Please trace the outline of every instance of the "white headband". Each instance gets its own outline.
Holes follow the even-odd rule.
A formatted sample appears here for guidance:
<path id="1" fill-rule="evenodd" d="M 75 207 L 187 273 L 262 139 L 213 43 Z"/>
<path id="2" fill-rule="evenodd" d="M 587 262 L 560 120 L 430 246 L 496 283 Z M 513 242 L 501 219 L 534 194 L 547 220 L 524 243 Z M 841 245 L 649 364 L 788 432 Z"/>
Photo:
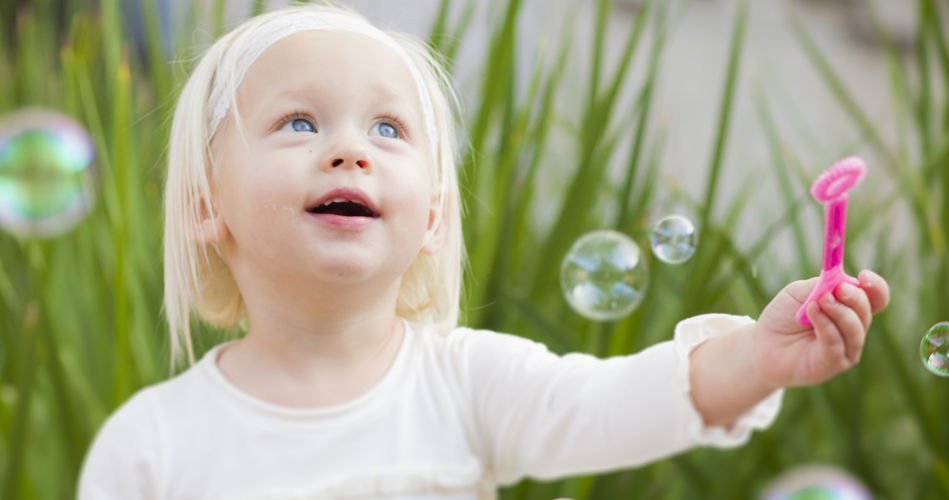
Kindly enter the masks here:
<path id="1" fill-rule="evenodd" d="M 265 49 L 282 38 L 297 32 L 307 30 L 336 30 L 360 33 L 384 43 L 398 53 L 409 68 L 418 89 L 433 168 L 437 165 L 437 150 L 433 108 L 428 92 L 419 71 L 403 47 L 389 36 L 377 28 L 365 22 L 346 15 L 324 12 L 292 12 L 277 17 L 258 27 L 248 35 L 243 45 L 243 51 L 237 56 L 235 89 L 225 89 L 228 79 L 223 77 L 221 64 L 217 69 L 214 86 L 210 95 L 207 107 L 208 117 L 208 137 L 212 137 L 218 126 L 225 116 L 230 104 L 229 94 L 233 95 L 249 68 Z"/>

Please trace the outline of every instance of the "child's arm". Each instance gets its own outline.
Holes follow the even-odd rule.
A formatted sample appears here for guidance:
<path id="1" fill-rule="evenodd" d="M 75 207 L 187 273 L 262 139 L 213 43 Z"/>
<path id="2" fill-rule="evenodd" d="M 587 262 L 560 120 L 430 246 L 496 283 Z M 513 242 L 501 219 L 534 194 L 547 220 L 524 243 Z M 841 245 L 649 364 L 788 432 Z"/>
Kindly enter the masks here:
<path id="1" fill-rule="evenodd" d="M 751 318 L 724 314 L 709 314 L 681 320 L 675 327 L 674 340 L 658 343 L 634 354 L 600 359 L 586 353 L 569 353 L 559 357 L 539 343 L 520 337 L 482 330 L 462 329 L 451 337 L 456 358 L 449 365 L 460 374 L 460 393 L 470 395 L 475 447 L 489 473 L 499 485 L 513 484 L 526 476 L 546 480 L 578 474 L 598 473 L 637 466 L 702 445 L 730 448 L 744 443 L 753 431 L 768 427 L 779 411 L 783 391 L 776 391 L 750 410 L 730 429 L 705 426 L 691 399 L 689 381 L 689 351 L 708 339 L 731 332 L 741 325 L 755 323 Z"/>
<path id="2" fill-rule="evenodd" d="M 735 332 L 708 340 L 694 349 L 690 357 L 690 376 L 692 401 L 708 426 L 730 426 L 736 419 L 778 388 L 818 384 L 844 371 L 858 362 L 872 316 L 886 307 L 889 299 L 888 284 L 879 275 L 865 270 L 859 274 L 860 288 L 845 284 L 838 285 L 833 294 L 828 292 L 807 307 L 807 315 L 815 327 L 802 327 L 795 319 L 795 314 L 817 282 L 817 278 L 790 283 L 768 304 L 756 323 L 740 327 Z"/>

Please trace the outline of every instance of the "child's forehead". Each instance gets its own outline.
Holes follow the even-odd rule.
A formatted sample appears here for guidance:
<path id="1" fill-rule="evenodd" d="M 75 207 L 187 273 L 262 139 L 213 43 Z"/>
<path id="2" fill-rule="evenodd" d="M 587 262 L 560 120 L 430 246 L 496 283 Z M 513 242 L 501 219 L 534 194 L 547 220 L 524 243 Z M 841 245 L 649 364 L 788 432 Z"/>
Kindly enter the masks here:
<path id="1" fill-rule="evenodd" d="M 343 88 L 361 92 L 360 97 L 370 100 L 388 100 L 418 109 L 419 105 L 418 90 L 410 70 L 398 53 L 383 43 L 358 33 L 327 30 L 306 30 L 289 35 L 279 40 L 266 49 L 249 68 L 240 86 L 244 92 L 252 92 L 258 97 L 266 96 L 267 100 L 298 100 L 311 97 L 322 88 Z"/>

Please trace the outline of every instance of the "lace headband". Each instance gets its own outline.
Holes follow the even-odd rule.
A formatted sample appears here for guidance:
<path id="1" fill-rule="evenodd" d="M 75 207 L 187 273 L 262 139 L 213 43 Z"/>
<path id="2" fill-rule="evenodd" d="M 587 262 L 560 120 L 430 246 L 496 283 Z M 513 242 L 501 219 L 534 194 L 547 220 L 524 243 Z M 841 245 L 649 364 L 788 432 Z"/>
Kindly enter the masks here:
<path id="1" fill-rule="evenodd" d="M 307 30 L 336 30 L 360 33 L 383 43 L 393 49 L 403 60 L 409 68 L 418 89 L 433 168 L 437 163 L 437 152 L 433 107 L 426 87 L 419 71 L 403 47 L 388 35 L 377 28 L 363 21 L 341 14 L 322 12 L 292 12 L 277 17 L 256 28 L 246 36 L 242 52 L 235 56 L 226 53 L 222 60 L 236 58 L 234 88 L 226 88 L 229 78 L 223 77 L 222 64 L 218 66 L 214 86 L 210 95 L 207 107 L 208 119 L 208 137 L 212 137 L 220 123 L 224 118 L 230 106 L 230 96 L 234 95 L 248 69 L 266 48 L 281 39 L 296 32 Z"/>

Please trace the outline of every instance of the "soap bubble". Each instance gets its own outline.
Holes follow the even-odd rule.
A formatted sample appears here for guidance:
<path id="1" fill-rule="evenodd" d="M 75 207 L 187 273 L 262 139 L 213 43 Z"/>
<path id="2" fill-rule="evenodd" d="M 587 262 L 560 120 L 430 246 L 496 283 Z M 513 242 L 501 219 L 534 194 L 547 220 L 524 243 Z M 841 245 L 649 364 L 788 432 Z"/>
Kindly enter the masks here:
<path id="1" fill-rule="evenodd" d="M 872 495 L 860 481 L 845 471 L 834 467 L 819 465 L 808 465 L 795 468 L 779 476 L 762 495 L 761 500 L 872 500 Z"/>
<path id="2" fill-rule="evenodd" d="M 926 333 L 921 341 L 920 348 L 920 356 L 925 367 L 932 373 L 940 376 L 949 377 L 949 322 L 940 322 L 935 325 Z"/>
<path id="3" fill-rule="evenodd" d="M 63 233 L 78 224 L 91 210 L 94 204 L 94 185 L 97 175 L 94 164 L 95 150 L 90 136 L 82 126 L 70 117 L 56 111 L 37 108 L 26 108 L 0 118 L 0 229 L 24 237 L 48 238 Z"/>
<path id="4" fill-rule="evenodd" d="M 697 237 L 694 225 L 688 218 L 678 215 L 671 215 L 661 219 L 653 226 L 650 241 L 650 246 L 654 254 L 659 260 L 671 264 L 681 263 L 689 259 L 696 251 Z"/>
<path id="5" fill-rule="evenodd" d="M 610 230 L 601 230 L 589 233 L 578 239 L 564 257 L 561 268 L 561 286 L 567 301 L 576 312 L 590 319 L 604 321 L 617 319 L 633 311 L 643 299 L 648 279 L 646 263 L 637 244 L 624 234 Z"/>

